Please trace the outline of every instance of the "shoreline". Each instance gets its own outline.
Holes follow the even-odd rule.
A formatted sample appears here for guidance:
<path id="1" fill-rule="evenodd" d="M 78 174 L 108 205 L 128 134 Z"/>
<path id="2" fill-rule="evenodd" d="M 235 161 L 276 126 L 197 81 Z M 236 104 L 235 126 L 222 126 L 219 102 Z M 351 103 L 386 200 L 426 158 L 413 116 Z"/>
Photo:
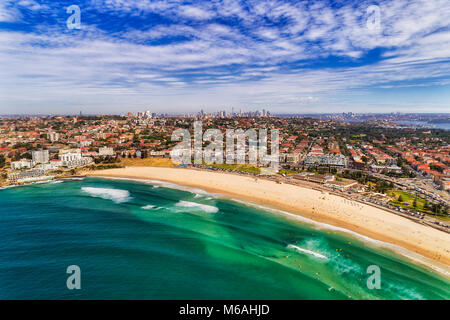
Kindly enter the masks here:
<path id="1" fill-rule="evenodd" d="M 265 207 L 269 209 L 277 210 L 301 221 L 309 220 L 314 223 L 324 224 L 336 230 L 372 240 L 384 243 L 386 247 L 406 257 L 415 262 L 433 269 L 448 276 L 450 272 L 450 234 L 412 221 L 406 218 L 378 208 L 353 201 L 334 195 L 300 186 L 284 184 L 280 185 L 273 181 L 259 178 L 243 176 L 229 173 L 223 173 L 177 168 L 149 167 L 127 167 L 123 168 L 83 172 L 85 176 L 149 180 L 154 180 L 173 183 L 185 186 L 204 189 L 206 191 L 218 194 L 229 200 L 242 200 L 251 201 L 249 205 Z"/>

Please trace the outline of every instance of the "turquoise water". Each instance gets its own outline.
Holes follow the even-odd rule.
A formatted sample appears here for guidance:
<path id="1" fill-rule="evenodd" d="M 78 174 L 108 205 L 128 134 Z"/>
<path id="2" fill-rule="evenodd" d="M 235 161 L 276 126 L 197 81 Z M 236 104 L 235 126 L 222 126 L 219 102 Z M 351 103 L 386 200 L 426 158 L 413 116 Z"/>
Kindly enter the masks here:
<path id="1" fill-rule="evenodd" d="M 255 299 L 450 299 L 450 280 L 423 267 L 417 266 L 385 249 L 377 248 L 339 233 L 306 225 L 282 215 L 216 197 L 198 190 L 180 190 L 166 184 L 154 184 L 112 179 L 87 178 L 82 181 L 70 181 L 4 189 L 0 193 L 0 299 Z M 78 265 L 81 270 L 81 290 L 68 290 L 66 285 L 68 265 Z M 381 288 L 369 290 L 366 284 L 369 275 L 366 271 L 369 265 L 378 265 L 381 271 Z"/>

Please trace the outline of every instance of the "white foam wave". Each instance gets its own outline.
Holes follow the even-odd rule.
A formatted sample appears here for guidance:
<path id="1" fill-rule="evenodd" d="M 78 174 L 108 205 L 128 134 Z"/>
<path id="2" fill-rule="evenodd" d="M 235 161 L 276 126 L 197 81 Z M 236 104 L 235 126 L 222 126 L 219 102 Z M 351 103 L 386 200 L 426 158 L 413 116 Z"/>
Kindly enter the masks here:
<path id="1" fill-rule="evenodd" d="M 387 283 L 387 291 L 388 291 L 394 294 L 402 299 L 409 300 L 424 300 L 425 298 L 418 292 L 412 288 L 408 288 L 400 284 Z"/>
<path id="2" fill-rule="evenodd" d="M 81 187 L 82 191 L 94 197 L 99 197 L 105 199 L 114 201 L 116 203 L 121 203 L 130 200 L 130 195 L 128 190 L 115 189 L 105 188 L 85 187 Z"/>
<path id="3" fill-rule="evenodd" d="M 359 238 L 368 243 L 371 243 L 379 247 L 382 247 L 390 249 L 399 254 L 436 271 L 447 276 L 450 276 L 447 266 L 439 264 L 436 262 L 428 258 L 397 245 L 374 239 L 344 228 L 335 226 L 317 221 L 295 214 L 286 211 L 275 209 L 257 204 L 249 201 L 244 201 L 237 199 L 232 199 L 233 201 L 265 210 L 271 212 L 284 215 L 320 229 L 332 230 L 348 234 L 356 238 Z"/>
<path id="4" fill-rule="evenodd" d="M 154 210 L 158 210 L 163 209 L 163 207 L 159 207 L 154 205 L 144 205 L 146 206 L 142 206 L 141 208 L 147 210 L 153 209 Z"/>
<path id="5" fill-rule="evenodd" d="M 299 252 L 308 254 L 321 259 L 328 259 L 327 257 L 323 255 L 316 252 L 305 249 L 291 244 L 290 243 L 287 247 L 295 250 Z"/>
<path id="6" fill-rule="evenodd" d="M 187 201 L 185 201 L 181 200 L 175 205 L 179 207 L 196 208 L 200 209 L 203 211 L 210 213 L 214 213 L 218 212 L 219 209 L 217 207 L 203 204 Z"/>
<path id="7" fill-rule="evenodd" d="M 86 178 L 82 177 L 70 177 L 68 178 L 60 178 L 61 180 L 74 181 L 82 181 Z"/>
<path id="8" fill-rule="evenodd" d="M 18 185 L 8 185 L 10 186 L 6 186 L 0 187 L 0 190 L 3 190 L 13 188 L 18 187 Z"/>

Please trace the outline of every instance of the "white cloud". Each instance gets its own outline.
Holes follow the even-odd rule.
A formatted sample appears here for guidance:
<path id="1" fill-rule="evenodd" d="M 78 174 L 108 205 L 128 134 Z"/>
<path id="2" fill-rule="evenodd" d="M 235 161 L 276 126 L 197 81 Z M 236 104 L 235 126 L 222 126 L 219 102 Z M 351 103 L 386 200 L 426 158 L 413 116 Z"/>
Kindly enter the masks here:
<path id="1" fill-rule="evenodd" d="M 11 7 L 11 1 L 6 0 L 1 2 L 0 3 L 0 22 L 15 22 L 20 20 L 21 16 L 20 12 L 15 8 Z"/>
<path id="2" fill-rule="evenodd" d="M 370 87 L 388 88 L 429 85 L 447 85 L 450 74 L 450 39 L 449 28 L 450 5 L 448 1 L 400 0 L 380 4 L 382 23 L 380 33 L 370 33 L 365 24 L 365 10 L 371 2 L 343 6 L 332 11 L 322 2 L 316 2 L 308 8 L 302 3 L 286 3 L 282 1 L 256 1 L 248 3 L 248 10 L 240 1 L 232 0 L 224 1 L 221 5 L 211 2 L 204 6 L 180 6 L 172 1 L 109 0 L 105 2 L 93 0 L 91 6 L 100 10 L 111 10 L 120 14 L 143 11 L 166 15 L 177 23 L 158 25 L 142 29 L 127 29 L 113 35 L 84 23 L 82 32 L 63 33 L 51 27 L 43 26 L 38 33 L 29 33 L 5 31 L 0 32 L 0 59 L 2 63 L 0 79 L 4 105 L 26 104 L 24 102 L 43 103 L 50 100 L 52 105 L 64 102 L 64 94 L 89 104 L 89 98 L 101 105 L 100 95 L 106 104 L 123 104 L 121 95 L 136 97 L 136 101 L 148 99 L 163 106 L 165 102 L 180 106 L 194 107 L 195 101 L 216 106 L 222 103 L 249 104 L 264 103 L 292 108 L 300 104 L 316 105 L 331 100 L 332 95 L 363 91 Z M 285 66 L 292 64 L 305 67 L 309 62 L 332 55 L 357 60 L 366 52 L 377 47 L 384 47 L 383 59 L 365 66 L 312 69 L 305 68 L 295 69 Z M 16 19 L 20 12 L 2 3 L 0 7 L 0 19 Z M 231 17 L 240 19 L 238 24 L 228 25 L 208 21 L 218 17 Z M 159 44 L 156 40 L 180 36 L 186 37 L 184 41 Z M 17 4 L 38 10 L 34 1 L 23 0 Z M 201 26 L 190 25 L 186 19 L 193 20 Z M 156 42 L 148 45 L 148 39 Z"/>
<path id="3" fill-rule="evenodd" d="M 214 15 L 214 13 L 197 7 L 191 6 L 180 6 L 178 9 L 178 14 L 182 16 L 191 18 L 199 20 L 204 20 L 212 18 Z"/>
<path id="4" fill-rule="evenodd" d="M 36 11 L 50 8 L 46 5 L 43 5 L 33 0 L 21 0 L 17 2 L 18 7 L 19 6 L 24 7 L 31 10 Z"/>

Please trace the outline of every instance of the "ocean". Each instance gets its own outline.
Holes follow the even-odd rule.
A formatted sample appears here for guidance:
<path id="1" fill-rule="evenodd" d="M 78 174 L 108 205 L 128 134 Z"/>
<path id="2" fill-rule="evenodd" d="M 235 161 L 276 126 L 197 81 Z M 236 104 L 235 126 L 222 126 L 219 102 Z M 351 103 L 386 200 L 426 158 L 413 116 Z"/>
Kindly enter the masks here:
<path id="1" fill-rule="evenodd" d="M 9 188 L 0 191 L 0 299 L 450 299 L 450 282 L 448 278 L 374 243 L 362 240 L 336 230 L 306 223 L 282 213 L 243 203 L 224 199 L 205 191 L 152 181 L 145 182 L 119 179 L 87 178 L 83 179 Z M 81 289 L 69 290 L 66 284 L 68 277 L 67 268 L 73 265 L 79 266 Z M 379 268 L 379 289 L 369 285 L 373 279 L 372 268 Z"/>
<path id="2" fill-rule="evenodd" d="M 423 127 L 428 128 L 439 129 L 450 130 L 450 123 L 446 122 L 440 123 L 431 123 L 423 121 L 410 121 L 404 120 L 402 121 L 395 121 L 393 122 L 397 123 L 414 127 Z"/>

